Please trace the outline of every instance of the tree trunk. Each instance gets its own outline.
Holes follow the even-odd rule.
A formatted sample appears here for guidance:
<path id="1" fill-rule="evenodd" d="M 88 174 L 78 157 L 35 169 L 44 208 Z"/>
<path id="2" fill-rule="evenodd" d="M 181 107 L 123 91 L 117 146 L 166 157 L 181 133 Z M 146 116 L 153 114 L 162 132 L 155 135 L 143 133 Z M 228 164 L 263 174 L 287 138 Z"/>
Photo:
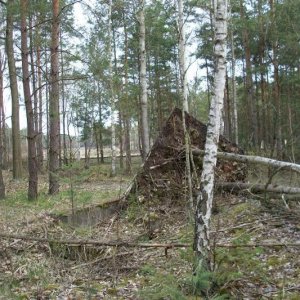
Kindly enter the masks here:
<path id="1" fill-rule="evenodd" d="M 44 157 L 43 150 L 43 133 L 42 129 L 43 123 L 43 106 L 42 85 L 42 81 L 41 60 L 41 54 L 40 45 L 38 45 L 37 48 L 36 52 L 37 58 L 37 66 L 38 72 L 37 70 L 38 82 L 38 99 L 39 103 L 38 106 L 39 110 L 38 113 L 38 130 L 37 135 L 38 133 L 37 140 L 37 155 L 39 163 L 38 163 L 41 169 L 43 166 L 43 161 Z"/>
<path id="2" fill-rule="evenodd" d="M 268 109 L 266 100 L 265 81 L 265 69 L 266 67 L 264 62 L 265 50 L 265 36 L 263 15 L 262 6 L 263 4 L 261 0 L 258 2 L 259 18 L 259 39 L 258 56 L 260 73 L 260 77 L 261 105 L 262 105 L 261 116 L 262 120 L 261 121 L 261 148 L 265 150 L 267 146 L 269 146 L 267 135 L 270 130 L 268 127 L 266 112 Z"/>
<path id="3" fill-rule="evenodd" d="M 183 127 L 185 143 L 186 163 L 186 174 L 188 189 L 188 201 L 190 206 L 191 212 L 193 209 L 193 202 L 192 179 L 190 158 L 190 140 L 186 125 L 185 112 L 189 112 L 188 98 L 187 91 L 186 65 L 185 48 L 185 31 L 183 11 L 183 0 L 178 0 L 178 23 L 179 29 L 178 27 L 179 39 L 179 61 L 180 83 L 180 96 L 182 104 L 183 110 L 183 114 L 182 118 L 183 122 Z"/>
<path id="4" fill-rule="evenodd" d="M 100 94 L 99 95 L 98 103 L 99 119 L 99 126 L 98 130 L 99 136 L 99 143 L 100 157 L 100 161 L 103 165 L 104 161 L 104 155 L 103 136 L 102 131 L 103 127 L 102 116 L 102 100 Z M 100 92 L 100 88 L 98 83 L 97 88 L 98 88 L 98 92 Z"/>
<path id="5" fill-rule="evenodd" d="M 226 79 L 224 95 L 224 99 L 223 118 L 222 117 L 224 126 L 223 129 L 223 133 L 221 130 L 221 134 L 225 136 L 228 140 L 232 140 L 232 134 L 231 115 L 231 101 L 229 93 L 229 80 L 227 72 L 226 73 Z"/>
<path id="6" fill-rule="evenodd" d="M 27 33 L 27 22 L 26 20 L 28 12 L 27 13 L 28 4 L 28 0 L 21 0 L 21 43 L 22 61 L 23 83 L 23 87 L 27 120 L 27 131 L 28 153 L 28 171 L 29 175 L 28 196 L 28 200 L 36 200 L 38 193 L 38 181 L 36 155 L 36 146 L 35 142 L 36 138 L 34 119 L 35 119 L 32 103 L 30 88 L 30 80 L 28 58 Z"/>
<path id="7" fill-rule="evenodd" d="M 300 173 L 300 165 L 293 163 L 276 160 L 264 157 L 259 156 L 241 155 L 233 153 L 223 152 L 217 152 L 216 154 L 218 158 L 219 158 L 231 161 L 235 161 L 243 163 L 253 163 L 258 164 L 275 167 L 275 168 L 286 169 L 291 170 L 295 172 Z M 205 151 L 198 149 L 193 149 L 192 151 L 193 155 L 204 155 Z"/>
<path id="8" fill-rule="evenodd" d="M 60 129 L 59 106 L 59 35 L 60 27 L 59 0 L 52 0 L 53 18 L 52 24 L 51 47 L 51 68 L 50 85 L 51 85 L 49 101 L 49 133 L 50 137 L 49 158 L 49 194 L 53 195 L 59 192 L 59 183 L 58 176 L 60 149 Z"/>
<path id="9" fill-rule="evenodd" d="M 108 32 L 108 36 L 109 36 L 108 40 L 109 70 L 109 76 L 110 94 L 111 116 L 111 176 L 115 176 L 116 174 L 116 133 L 115 106 L 115 97 L 114 93 L 113 72 L 113 66 L 112 68 L 113 63 L 112 42 L 112 0 L 109 0 L 108 23 L 109 21 Z"/>
<path id="10" fill-rule="evenodd" d="M 63 151 L 63 164 L 68 165 L 67 143 L 66 140 L 66 106 L 64 78 L 64 60 L 62 48 L 63 42 L 62 44 L 62 39 L 61 30 L 60 32 L 60 37 L 61 53 L 60 57 L 61 61 L 61 76 L 62 80 L 61 85 L 61 93 L 62 113 L 62 123 Z"/>
<path id="11" fill-rule="evenodd" d="M 178 0 L 178 23 L 179 29 L 178 27 L 179 37 L 179 59 L 180 81 L 180 90 L 183 108 L 184 111 L 189 112 L 187 92 L 186 64 L 185 49 L 185 45 L 186 41 L 185 36 L 185 28 L 184 24 L 183 7 L 183 2 L 182 0 Z"/>
<path id="12" fill-rule="evenodd" d="M 253 93 L 252 67 L 251 60 L 251 53 L 249 37 L 249 33 L 247 28 L 244 24 L 244 28 L 242 33 L 243 37 L 243 42 L 245 51 L 246 73 L 246 77 L 245 81 L 246 81 L 245 89 L 247 105 L 248 122 L 249 130 L 250 128 L 249 134 L 251 138 L 250 141 L 250 146 L 258 147 L 258 134 L 255 101 Z M 245 23 L 246 20 L 244 4 L 242 0 L 240 2 L 240 9 L 241 17 Z"/>
<path id="13" fill-rule="evenodd" d="M 276 149 L 277 155 L 276 154 L 277 159 L 282 159 L 283 157 L 282 131 L 282 115 L 281 106 L 280 91 L 279 68 L 279 64 L 277 55 L 278 43 L 277 31 L 275 22 L 276 14 L 274 3 L 274 0 L 270 0 L 269 3 L 270 3 L 271 17 L 272 27 L 275 32 L 273 35 L 272 48 L 272 61 L 274 69 L 274 95 L 276 111 L 275 123 L 274 127 L 276 128 L 274 132 Z"/>
<path id="14" fill-rule="evenodd" d="M 131 174 L 131 155 L 130 134 L 130 119 L 129 108 L 128 87 L 128 36 L 126 18 L 125 13 L 123 14 L 124 30 L 125 47 L 124 52 L 124 74 L 125 72 L 124 85 L 125 102 L 124 113 L 124 146 L 126 154 L 126 161 L 125 174 Z"/>
<path id="15" fill-rule="evenodd" d="M 4 71 L 6 66 L 6 62 L 4 56 L 0 50 L 0 167 L 1 169 L 5 169 L 7 168 L 6 149 L 6 128 L 5 119 L 4 100 Z"/>
<path id="16" fill-rule="evenodd" d="M 12 107 L 12 144 L 13 176 L 14 179 L 20 179 L 22 175 L 22 165 L 21 150 L 20 133 L 19 110 L 19 103 L 18 86 L 16 69 L 15 64 L 13 39 L 13 13 L 15 2 L 14 0 L 8 0 L 7 3 L 6 33 L 6 48 L 8 64 L 11 95 Z"/>
<path id="17" fill-rule="evenodd" d="M 2 166 L 0 166 L 0 199 L 4 199 L 5 197 L 5 186 L 3 178 Z M 0 151 L 1 152 L 0 154 L 3 158 L 3 148 L 1 148 Z"/>
<path id="18" fill-rule="evenodd" d="M 147 92 L 146 69 L 146 59 L 145 36 L 145 19 L 144 15 L 145 5 L 145 0 L 139 0 L 139 12 L 138 16 L 139 24 L 139 42 L 140 64 L 140 76 L 141 98 L 141 130 L 142 136 L 141 134 L 142 144 L 142 153 L 143 161 L 145 161 L 148 154 L 150 150 L 149 127 L 148 116 L 148 105 Z"/>
<path id="19" fill-rule="evenodd" d="M 214 48 L 215 62 L 214 89 L 210 107 L 209 120 L 207 126 L 207 131 L 205 147 L 205 154 L 203 160 L 203 170 L 201 175 L 200 192 L 199 196 L 197 198 L 197 203 L 195 217 L 195 236 L 194 247 L 197 254 L 206 268 L 211 269 L 209 254 L 210 252 L 210 222 L 213 198 L 213 190 L 215 177 L 214 170 L 217 160 L 217 153 L 221 122 L 221 112 L 223 104 L 226 72 L 226 49 L 227 27 L 227 0 L 214 0 L 214 21 L 215 31 Z"/>
<path id="20" fill-rule="evenodd" d="M 238 138 L 238 122 L 237 103 L 237 98 L 236 79 L 235 71 L 236 67 L 235 50 L 234 43 L 233 30 L 232 28 L 230 32 L 231 52 L 231 76 L 232 96 L 232 119 L 233 139 L 236 144 L 238 144 L 239 139 Z"/>
<path id="21" fill-rule="evenodd" d="M 93 124 L 93 132 L 96 145 L 96 151 L 97 163 L 99 166 L 100 162 L 100 151 L 99 134 L 100 129 L 99 127 L 99 123 L 95 122 Z"/>
<path id="22" fill-rule="evenodd" d="M 37 135 L 38 129 L 38 98 L 36 84 L 37 86 L 36 70 L 36 66 L 34 58 L 34 46 L 33 31 L 33 27 L 36 25 L 33 25 L 33 19 L 32 14 L 29 14 L 29 25 L 28 23 L 29 29 L 29 43 L 30 49 L 29 47 L 31 74 L 32 79 L 31 82 L 32 86 L 33 102 L 33 107 L 34 127 L 35 132 Z"/>
<path id="23" fill-rule="evenodd" d="M 123 171 L 124 167 L 124 156 L 123 158 L 124 152 L 124 143 L 123 139 L 124 135 L 123 130 L 123 118 L 120 110 L 119 113 L 119 147 L 120 151 L 119 154 L 120 170 Z"/>
<path id="24" fill-rule="evenodd" d="M 267 192 L 271 193 L 292 194 L 300 194 L 300 188 L 284 186 L 281 186 L 269 184 L 270 185 L 264 184 L 256 184 L 240 182 L 218 182 L 216 185 L 217 189 L 224 191 L 233 192 L 241 191 L 246 190 L 251 193 L 262 193 Z"/>

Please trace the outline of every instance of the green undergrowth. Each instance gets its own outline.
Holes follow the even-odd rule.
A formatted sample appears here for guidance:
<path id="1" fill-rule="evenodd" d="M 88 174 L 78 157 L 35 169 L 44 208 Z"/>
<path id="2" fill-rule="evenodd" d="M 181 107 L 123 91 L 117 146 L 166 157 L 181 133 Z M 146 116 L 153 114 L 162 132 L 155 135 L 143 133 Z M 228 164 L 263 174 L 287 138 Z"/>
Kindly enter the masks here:
<path id="1" fill-rule="evenodd" d="M 106 165 L 93 166 L 88 169 L 83 168 L 81 164 L 75 164 L 70 167 L 63 167 L 60 173 L 59 182 L 60 180 L 60 192 L 55 195 L 48 195 L 48 184 L 46 176 L 40 176 L 39 181 L 39 193 L 36 201 L 29 201 L 27 198 L 27 185 L 25 181 L 15 182 L 7 189 L 7 194 L 6 199 L 0 202 L 0 207 L 15 209 L 37 211 L 45 211 L 57 214 L 63 214 L 69 212 L 73 208 L 77 209 L 94 204 L 102 204 L 110 200 L 115 199 L 121 195 L 124 190 L 124 185 L 130 181 L 130 177 L 120 174 L 112 178 L 109 175 L 109 167 Z M 107 187 L 103 186 L 107 183 Z"/>
<path id="2" fill-rule="evenodd" d="M 282 297 L 280 290 L 282 287 L 283 294 L 287 285 L 294 282 L 294 278 L 279 278 L 272 271 L 277 270 L 278 275 L 280 269 L 291 260 L 295 259 L 293 255 L 281 248 L 267 249 L 260 247 L 255 247 L 251 248 L 247 247 L 225 248 L 215 246 L 212 242 L 212 251 L 213 271 L 211 272 L 195 266 L 199 265 L 192 249 L 176 249 L 177 256 L 170 259 L 160 268 L 155 264 L 147 264 L 142 267 L 139 273 L 142 277 L 142 286 L 139 293 L 141 299 L 236 299 L 235 296 L 232 298 L 232 289 L 237 292 L 240 288 L 240 284 L 244 285 L 246 283 L 255 288 L 250 292 L 253 292 L 260 287 L 276 286 L 276 293 L 273 294 L 273 299 L 296 299 L 293 292 L 287 293 Z M 228 241 L 222 243 L 228 243 L 239 246 L 253 243 L 259 233 L 260 226 L 256 221 L 258 217 L 262 217 L 261 212 L 261 207 L 258 201 L 252 200 L 225 207 L 219 210 L 219 213 L 213 217 L 213 231 L 221 231 L 225 228 L 233 228 L 228 230 L 227 237 Z M 177 242 L 192 243 L 193 237 L 193 225 L 187 225 L 177 232 L 176 238 Z M 212 239 L 216 238 L 216 243 L 221 242 L 218 238 L 219 234 L 217 232 L 216 235 L 212 234 Z M 251 224 L 248 226 L 244 226 L 235 228 L 239 224 Z M 297 270 L 294 276 L 297 276 Z"/>

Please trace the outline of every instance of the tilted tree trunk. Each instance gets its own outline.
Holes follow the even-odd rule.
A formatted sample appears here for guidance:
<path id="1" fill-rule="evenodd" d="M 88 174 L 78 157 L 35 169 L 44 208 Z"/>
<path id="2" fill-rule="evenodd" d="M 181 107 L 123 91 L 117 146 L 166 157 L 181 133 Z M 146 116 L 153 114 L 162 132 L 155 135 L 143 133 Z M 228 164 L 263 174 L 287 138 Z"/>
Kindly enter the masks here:
<path id="1" fill-rule="evenodd" d="M 115 176 L 116 174 L 116 124 L 115 103 L 114 87 L 113 76 L 113 62 L 112 41 L 112 0 L 109 0 L 108 15 L 108 45 L 109 67 L 109 83 L 110 94 L 111 116 L 111 176 Z"/>
<path id="2" fill-rule="evenodd" d="M 59 192 L 59 183 L 58 176 L 60 149 L 60 128 L 59 105 L 59 39 L 60 23 L 59 4 L 59 0 L 52 0 L 53 19 L 52 22 L 51 45 L 51 69 L 50 84 L 49 107 L 49 133 L 50 137 L 49 156 L 49 194 L 55 194 Z"/>
<path id="3" fill-rule="evenodd" d="M 185 143 L 186 161 L 186 167 L 188 191 L 188 196 L 190 207 L 193 210 L 193 201 L 192 180 L 191 169 L 190 158 L 191 160 L 190 153 L 190 148 L 189 135 L 186 127 L 185 116 L 185 112 L 189 112 L 188 98 L 187 89 L 186 62 L 185 51 L 185 45 L 186 41 L 185 36 L 185 31 L 183 11 L 183 0 L 178 0 L 178 18 L 179 50 L 179 61 L 180 83 L 180 96 L 183 108 L 183 127 Z"/>
<path id="4" fill-rule="evenodd" d="M 148 101 L 147 92 L 146 69 L 146 59 L 145 36 L 145 18 L 144 14 L 145 6 L 145 0 L 139 0 L 139 11 L 138 15 L 139 27 L 139 43 L 140 65 L 140 77 L 141 99 L 141 131 L 142 151 L 144 162 L 150 150 L 149 128 L 148 115 Z"/>
<path id="5" fill-rule="evenodd" d="M 14 48 L 13 39 L 14 41 L 13 32 L 13 12 L 15 1 L 13 0 L 8 0 L 7 3 L 6 31 L 6 50 L 8 63 L 9 75 L 10 86 L 12 107 L 12 143 L 13 177 L 15 179 L 20 179 L 22 175 L 22 166 L 21 151 L 20 132 L 19 109 L 19 103 L 18 86 L 16 69 L 15 65 Z"/>
<path id="6" fill-rule="evenodd" d="M 33 109 L 32 104 L 30 88 L 30 80 L 28 58 L 27 33 L 27 22 L 26 20 L 28 12 L 27 10 L 28 6 L 28 0 L 21 0 L 21 43 L 22 63 L 23 83 L 23 87 L 25 103 L 27 122 L 27 131 L 28 153 L 28 171 L 29 175 L 28 196 L 28 200 L 36 200 L 38 193 L 38 180 L 36 154 L 36 142 L 35 144 L 36 137 L 34 120 L 35 118 Z"/>
<path id="7" fill-rule="evenodd" d="M 209 269 L 211 268 L 209 255 L 210 251 L 210 223 L 213 198 L 213 192 L 215 176 L 214 171 L 217 160 L 217 153 L 221 122 L 221 112 L 223 104 L 224 93 L 226 72 L 226 49 L 227 27 L 227 0 L 214 0 L 214 19 L 215 37 L 214 42 L 215 68 L 213 94 L 210 107 L 205 147 L 205 152 L 203 160 L 203 170 L 201 175 L 200 192 L 199 196 L 197 198 L 197 203 L 195 217 L 195 234 L 194 247 L 198 256 L 202 261 L 203 266 Z"/>

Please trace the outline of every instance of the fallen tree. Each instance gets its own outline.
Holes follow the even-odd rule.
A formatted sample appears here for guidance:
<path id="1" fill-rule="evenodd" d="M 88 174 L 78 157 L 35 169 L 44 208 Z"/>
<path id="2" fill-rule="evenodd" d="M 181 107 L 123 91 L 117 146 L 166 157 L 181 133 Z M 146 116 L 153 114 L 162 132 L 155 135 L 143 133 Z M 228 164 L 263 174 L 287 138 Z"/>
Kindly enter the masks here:
<path id="1" fill-rule="evenodd" d="M 286 169 L 294 171 L 298 173 L 300 173 L 300 165 L 293 163 L 292 163 L 281 161 L 259 156 L 253 156 L 240 154 L 225 152 L 217 152 L 217 157 L 226 160 L 230 161 L 234 161 L 244 163 L 252 163 L 264 165 L 282 169 L 286 170 Z M 198 156 L 203 156 L 204 154 L 204 150 L 194 148 L 192 151 L 193 155 Z"/>
<path id="2" fill-rule="evenodd" d="M 284 186 L 269 184 L 270 185 L 262 184 L 256 184 L 240 182 L 217 182 L 216 185 L 217 190 L 221 190 L 230 192 L 234 192 L 246 190 L 252 193 L 261 193 L 268 192 L 273 193 L 290 194 L 299 195 L 300 198 L 300 188 Z"/>

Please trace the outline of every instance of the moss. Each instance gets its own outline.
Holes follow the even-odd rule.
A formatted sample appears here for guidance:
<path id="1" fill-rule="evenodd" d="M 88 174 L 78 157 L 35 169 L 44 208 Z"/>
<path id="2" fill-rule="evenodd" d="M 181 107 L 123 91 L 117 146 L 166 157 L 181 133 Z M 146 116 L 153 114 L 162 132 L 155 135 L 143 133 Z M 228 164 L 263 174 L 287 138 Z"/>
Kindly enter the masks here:
<path id="1" fill-rule="evenodd" d="M 270 256 L 267 260 L 267 266 L 273 266 L 271 267 L 276 266 L 277 266 L 281 263 L 281 259 L 277 256 Z"/>

